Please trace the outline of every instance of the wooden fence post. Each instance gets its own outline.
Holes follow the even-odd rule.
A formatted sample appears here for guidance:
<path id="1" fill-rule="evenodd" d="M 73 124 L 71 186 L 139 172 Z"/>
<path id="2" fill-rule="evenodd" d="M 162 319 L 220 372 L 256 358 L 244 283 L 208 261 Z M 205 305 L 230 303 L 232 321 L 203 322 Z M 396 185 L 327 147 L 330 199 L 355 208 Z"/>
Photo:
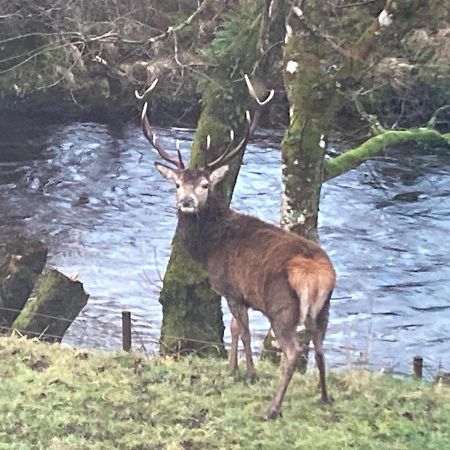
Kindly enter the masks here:
<path id="1" fill-rule="evenodd" d="M 131 350 L 132 339 L 131 338 L 131 313 L 128 311 L 122 311 L 122 334 L 123 350 L 127 352 Z"/>
<path id="2" fill-rule="evenodd" d="M 423 373 L 423 358 L 419 356 L 417 356 L 413 358 L 413 367 L 414 377 L 419 380 L 422 379 Z"/>

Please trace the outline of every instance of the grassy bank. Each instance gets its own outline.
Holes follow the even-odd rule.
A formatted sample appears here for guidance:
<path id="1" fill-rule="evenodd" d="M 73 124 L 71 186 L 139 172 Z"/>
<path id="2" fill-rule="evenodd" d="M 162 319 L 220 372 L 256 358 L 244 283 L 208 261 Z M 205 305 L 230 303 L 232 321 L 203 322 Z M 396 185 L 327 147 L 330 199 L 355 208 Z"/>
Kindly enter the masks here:
<path id="1" fill-rule="evenodd" d="M 224 360 L 188 358 L 178 362 L 168 359 L 149 359 L 139 354 L 89 352 L 67 349 L 17 338 L 0 338 L 0 449 L 282 449 L 441 449 L 450 448 L 450 387 L 395 379 L 389 376 L 352 371 L 332 374 L 330 378 L 330 390 L 335 399 L 332 407 L 319 405 L 316 374 L 296 375 L 289 388 L 282 419 L 270 423 L 260 420 L 278 379 L 279 371 L 268 363 L 258 363 L 259 380 L 253 384 L 228 376 Z"/>

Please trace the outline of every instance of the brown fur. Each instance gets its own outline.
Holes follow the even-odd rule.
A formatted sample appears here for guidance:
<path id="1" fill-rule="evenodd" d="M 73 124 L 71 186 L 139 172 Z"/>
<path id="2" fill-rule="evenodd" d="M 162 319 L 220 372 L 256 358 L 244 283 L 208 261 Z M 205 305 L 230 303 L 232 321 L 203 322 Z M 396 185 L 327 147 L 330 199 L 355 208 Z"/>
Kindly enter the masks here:
<path id="1" fill-rule="evenodd" d="M 237 366 L 237 348 L 239 336 L 243 343 L 247 366 L 247 375 L 253 378 L 255 371 L 252 356 L 247 311 L 249 307 L 260 311 L 268 318 L 277 341 L 283 353 L 285 361 L 282 380 L 271 402 L 267 415 L 268 419 L 276 418 L 280 413 L 282 401 L 295 368 L 300 349 L 296 334 L 298 324 L 305 325 L 314 344 L 319 372 L 322 400 L 329 402 L 325 379 L 325 365 L 322 346 L 328 322 L 329 302 L 335 281 L 335 272 L 327 255 L 317 244 L 255 218 L 234 212 L 220 205 L 215 198 L 213 189 L 208 189 L 207 196 L 193 200 L 198 207 L 194 213 L 187 213 L 180 208 L 178 212 L 178 227 L 186 247 L 193 258 L 205 264 L 212 288 L 226 298 L 232 315 L 231 331 L 232 339 L 229 368 L 233 372 Z M 204 183 L 205 172 L 187 170 L 170 173 L 163 169 L 163 175 L 177 180 L 179 191 L 187 192 L 194 197 L 199 183 Z M 221 178 L 214 172 L 207 176 L 212 185 Z M 179 203 L 183 203 L 183 198 L 178 197 Z"/>

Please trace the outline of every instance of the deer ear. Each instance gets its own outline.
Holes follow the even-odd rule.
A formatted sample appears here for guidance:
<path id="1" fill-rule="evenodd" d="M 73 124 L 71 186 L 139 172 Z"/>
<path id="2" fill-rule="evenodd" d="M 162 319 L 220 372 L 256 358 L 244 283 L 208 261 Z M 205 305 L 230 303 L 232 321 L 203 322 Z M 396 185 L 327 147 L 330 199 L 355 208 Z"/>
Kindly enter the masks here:
<path id="1" fill-rule="evenodd" d="M 209 179 L 212 188 L 214 188 L 225 176 L 229 169 L 229 165 L 224 165 L 215 170 L 210 174 Z"/>
<path id="2" fill-rule="evenodd" d="M 158 170 L 167 180 L 171 181 L 175 181 L 177 177 L 175 170 L 165 165 L 158 162 L 154 163 Z"/>

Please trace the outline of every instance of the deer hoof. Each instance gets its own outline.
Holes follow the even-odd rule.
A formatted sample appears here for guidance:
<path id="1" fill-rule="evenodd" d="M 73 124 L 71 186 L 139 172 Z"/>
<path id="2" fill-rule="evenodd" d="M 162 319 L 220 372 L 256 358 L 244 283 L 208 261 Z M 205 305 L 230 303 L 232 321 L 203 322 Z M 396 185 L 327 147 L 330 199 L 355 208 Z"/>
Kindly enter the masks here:
<path id="1" fill-rule="evenodd" d="M 270 407 L 265 418 L 266 421 L 272 420 L 276 420 L 278 417 L 282 417 L 282 415 L 280 411 L 276 408 L 274 407 Z"/>
<path id="2" fill-rule="evenodd" d="M 257 376 L 256 372 L 248 372 L 246 375 L 246 376 L 248 380 L 251 384 L 256 383 L 259 379 L 258 374 Z"/>

